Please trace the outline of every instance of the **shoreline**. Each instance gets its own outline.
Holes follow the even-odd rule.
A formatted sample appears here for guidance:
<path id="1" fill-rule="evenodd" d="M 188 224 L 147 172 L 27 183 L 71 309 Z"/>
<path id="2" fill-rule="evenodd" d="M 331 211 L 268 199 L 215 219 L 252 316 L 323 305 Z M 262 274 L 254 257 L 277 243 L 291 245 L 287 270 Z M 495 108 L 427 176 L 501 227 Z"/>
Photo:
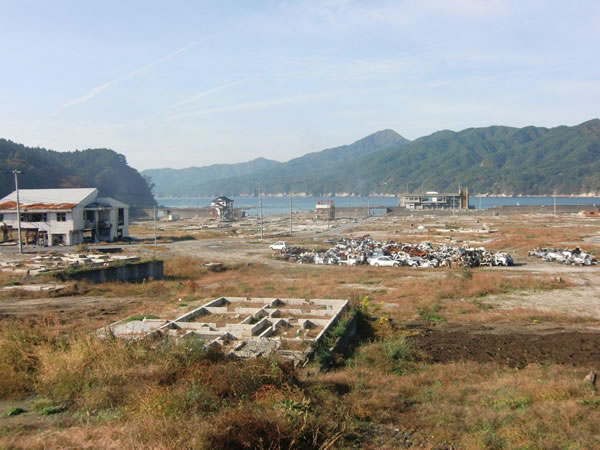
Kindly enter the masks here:
<path id="1" fill-rule="evenodd" d="M 470 198 L 486 198 L 490 199 L 499 198 L 558 198 L 581 198 L 583 199 L 596 198 L 600 199 L 600 194 L 588 193 L 590 194 L 561 194 L 553 195 L 531 194 L 520 194 L 516 195 L 500 194 L 477 194 L 469 195 Z M 318 196 L 298 195 L 294 194 L 291 198 L 306 199 L 310 199 L 329 198 L 333 199 L 338 198 L 343 199 L 354 198 L 358 199 L 381 198 L 397 198 L 397 195 L 387 194 L 375 194 L 366 196 L 352 195 L 345 196 L 341 195 Z M 215 197 L 164 197 L 156 196 L 155 200 L 188 200 L 211 199 Z M 289 198 L 289 195 L 266 194 L 261 198 Z M 254 198 L 258 199 L 260 197 L 254 196 L 232 196 L 230 197 L 249 199 Z"/>

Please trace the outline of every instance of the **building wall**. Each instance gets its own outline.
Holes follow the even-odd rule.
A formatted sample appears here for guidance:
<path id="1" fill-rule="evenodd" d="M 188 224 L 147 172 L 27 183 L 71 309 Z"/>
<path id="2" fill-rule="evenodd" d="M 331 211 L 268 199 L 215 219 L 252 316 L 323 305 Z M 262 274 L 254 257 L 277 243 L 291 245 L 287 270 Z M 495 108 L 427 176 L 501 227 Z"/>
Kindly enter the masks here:
<path id="1" fill-rule="evenodd" d="M 73 208 L 72 212 L 67 214 L 67 221 L 71 220 L 73 225 L 73 229 L 82 230 L 84 229 L 84 206 L 79 205 Z"/>

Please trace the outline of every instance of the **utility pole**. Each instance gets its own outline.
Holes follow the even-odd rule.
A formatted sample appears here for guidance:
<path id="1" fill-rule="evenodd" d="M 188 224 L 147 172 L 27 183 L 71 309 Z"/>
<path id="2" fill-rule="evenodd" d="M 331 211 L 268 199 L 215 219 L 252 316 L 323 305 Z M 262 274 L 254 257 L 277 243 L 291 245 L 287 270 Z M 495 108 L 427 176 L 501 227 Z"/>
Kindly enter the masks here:
<path id="1" fill-rule="evenodd" d="M 15 169 L 11 172 L 14 174 L 15 182 L 16 197 L 17 209 L 17 217 L 18 239 L 19 253 L 23 255 L 23 249 L 21 231 L 21 226 L 20 203 L 19 195 L 18 180 L 18 174 L 22 174 L 23 172 Z"/>
<path id="2" fill-rule="evenodd" d="M 261 240 L 264 239 L 263 224 L 262 202 L 262 189 L 259 189 L 259 204 L 260 224 L 260 238 Z"/>
<path id="3" fill-rule="evenodd" d="M 293 228 L 293 220 L 292 201 L 293 195 L 291 191 L 290 193 L 290 237 L 292 236 Z"/>
<path id="4" fill-rule="evenodd" d="M 350 221 L 350 217 L 351 199 L 352 198 L 348 197 L 348 221 Z"/>
<path id="5" fill-rule="evenodd" d="M 557 214 L 556 196 L 556 191 L 554 191 L 553 199 L 554 201 L 554 216 L 558 215 Z"/>
<path id="6" fill-rule="evenodd" d="M 367 218 L 371 217 L 370 216 L 370 199 L 368 199 L 367 202 Z"/>
<path id="7" fill-rule="evenodd" d="M 157 244 L 157 240 L 156 225 L 157 214 L 156 209 L 156 204 L 154 204 L 153 209 L 153 217 L 154 235 L 154 245 L 156 248 Z"/>

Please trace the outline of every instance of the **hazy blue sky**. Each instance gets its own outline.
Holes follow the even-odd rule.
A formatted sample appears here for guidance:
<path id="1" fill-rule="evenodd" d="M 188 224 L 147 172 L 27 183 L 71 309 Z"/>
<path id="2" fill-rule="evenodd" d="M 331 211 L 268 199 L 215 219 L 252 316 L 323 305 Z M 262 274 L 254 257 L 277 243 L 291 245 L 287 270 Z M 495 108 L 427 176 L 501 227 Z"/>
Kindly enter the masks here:
<path id="1" fill-rule="evenodd" d="M 0 0 L 0 136 L 20 143 L 63 151 L 106 146 L 126 155 L 130 164 L 139 169 L 241 162 L 260 156 L 284 161 L 308 152 L 352 142 L 380 129 L 390 128 L 411 139 L 442 129 L 459 130 L 473 126 L 504 125 L 569 126 L 600 116 L 600 3 L 595 1 L 461 0 L 370 1 L 162 1 L 8 1 Z"/>

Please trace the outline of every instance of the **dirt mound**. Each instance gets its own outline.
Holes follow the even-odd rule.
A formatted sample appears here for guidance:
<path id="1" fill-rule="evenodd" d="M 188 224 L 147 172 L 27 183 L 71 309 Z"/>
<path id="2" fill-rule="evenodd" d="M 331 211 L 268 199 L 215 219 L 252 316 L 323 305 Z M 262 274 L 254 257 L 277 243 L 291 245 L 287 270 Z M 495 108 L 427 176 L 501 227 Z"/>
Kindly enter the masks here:
<path id="1" fill-rule="evenodd" d="M 408 338 L 425 360 L 432 362 L 448 362 L 466 360 L 484 363 L 491 362 L 512 367 L 522 368 L 529 364 L 549 362 L 573 366 L 600 367 L 600 332 L 557 328 L 536 330 L 501 329 L 489 327 L 457 327 L 446 329 L 442 328 L 438 329 L 427 328 L 420 334 Z"/>

